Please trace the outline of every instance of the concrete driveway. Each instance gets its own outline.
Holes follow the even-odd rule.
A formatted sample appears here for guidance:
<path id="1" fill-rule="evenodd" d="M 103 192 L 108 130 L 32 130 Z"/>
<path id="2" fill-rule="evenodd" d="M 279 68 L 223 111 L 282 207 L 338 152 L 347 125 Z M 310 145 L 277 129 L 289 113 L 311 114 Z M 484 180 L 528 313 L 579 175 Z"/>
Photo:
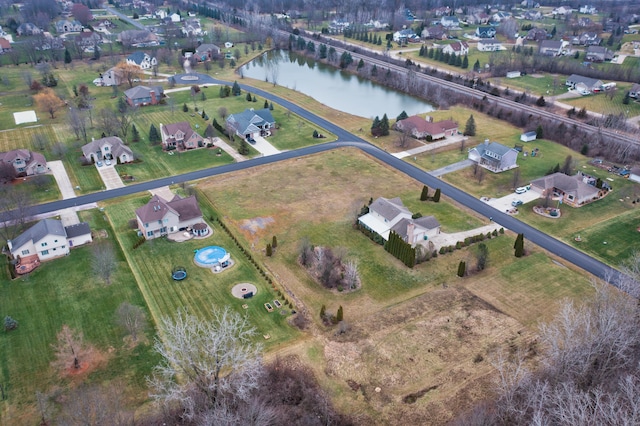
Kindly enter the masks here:
<path id="1" fill-rule="evenodd" d="M 529 203 L 539 198 L 540 194 L 534 191 L 530 190 L 522 194 L 516 194 L 515 192 L 500 198 L 488 199 L 487 203 L 501 212 L 507 212 L 513 208 L 511 203 L 517 200 L 521 200 L 525 204 Z"/>
<path id="2" fill-rule="evenodd" d="M 62 161 L 58 160 L 54 160 L 47 163 L 55 179 L 61 193 L 63 199 L 71 199 L 76 197 L 74 190 Z M 79 217 L 76 212 L 77 208 L 68 208 L 59 210 L 55 213 L 60 216 L 60 219 L 64 226 L 68 226 L 80 223 Z"/>
<path id="3" fill-rule="evenodd" d="M 466 159 L 459 162 L 451 164 L 442 168 L 438 169 L 428 172 L 430 174 L 436 177 L 440 177 L 445 174 L 457 171 L 472 166 L 474 162 L 470 159 Z"/>
<path id="4" fill-rule="evenodd" d="M 96 167 L 107 190 L 121 188 L 125 186 L 115 168 L 114 164 L 110 165 L 111 166 L 103 165 L 102 167 L 98 167 L 96 163 L 95 167 Z"/>
<path id="5" fill-rule="evenodd" d="M 281 152 L 272 145 L 264 138 L 260 136 L 256 136 L 255 139 L 256 143 L 251 145 L 264 156 L 273 155 L 280 153 Z"/>

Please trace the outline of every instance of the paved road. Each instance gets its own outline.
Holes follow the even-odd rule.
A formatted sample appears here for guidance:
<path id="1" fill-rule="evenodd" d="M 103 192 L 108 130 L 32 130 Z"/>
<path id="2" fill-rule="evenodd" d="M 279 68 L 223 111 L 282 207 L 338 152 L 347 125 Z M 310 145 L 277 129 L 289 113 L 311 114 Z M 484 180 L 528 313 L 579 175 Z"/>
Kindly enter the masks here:
<path id="1" fill-rule="evenodd" d="M 142 24 L 138 21 L 131 18 L 123 14 L 116 10 L 105 5 L 104 4 L 104 9 L 123 20 L 129 23 L 139 29 L 145 30 L 146 26 Z"/>
<path id="2" fill-rule="evenodd" d="M 562 242 L 508 215 L 497 210 L 486 203 L 438 179 L 422 169 L 395 157 L 391 154 L 363 140 L 330 122 L 284 99 L 279 98 L 260 89 L 241 85 L 241 89 L 248 90 L 257 95 L 278 103 L 292 112 L 335 134 L 339 140 L 252 159 L 245 161 L 192 172 L 106 191 L 81 196 L 74 199 L 57 201 L 32 207 L 29 211 L 30 215 L 34 215 L 79 205 L 97 202 L 113 198 L 145 191 L 162 186 L 243 170 L 281 161 L 305 156 L 343 147 L 352 147 L 363 151 L 372 157 L 432 188 L 440 188 L 443 194 L 514 232 L 523 233 L 526 239 L 539 246 L 598 277 L 611 279 L 614 284 L 622 277 L 618 271 Z"/>

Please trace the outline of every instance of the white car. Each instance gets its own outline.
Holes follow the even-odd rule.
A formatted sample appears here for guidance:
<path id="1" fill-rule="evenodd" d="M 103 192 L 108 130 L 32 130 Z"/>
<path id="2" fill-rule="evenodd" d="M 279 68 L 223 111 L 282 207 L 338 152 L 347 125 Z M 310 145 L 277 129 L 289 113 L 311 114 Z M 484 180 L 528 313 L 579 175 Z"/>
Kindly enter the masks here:
<path id="1" fill-rule="evenodd" d="M 105 163 L 106 166 L 111 166 L 112 163 L 110 159 L 106 159 L 104 163 Z"/>
<path id="2" fill-rule="evenodd" d="M 526 185 L 528 186 L 520 187 L 516 188 L 515 193 L 520 194 L 522 194 L 526 192 L 530 189 L 530 185 Z"/>

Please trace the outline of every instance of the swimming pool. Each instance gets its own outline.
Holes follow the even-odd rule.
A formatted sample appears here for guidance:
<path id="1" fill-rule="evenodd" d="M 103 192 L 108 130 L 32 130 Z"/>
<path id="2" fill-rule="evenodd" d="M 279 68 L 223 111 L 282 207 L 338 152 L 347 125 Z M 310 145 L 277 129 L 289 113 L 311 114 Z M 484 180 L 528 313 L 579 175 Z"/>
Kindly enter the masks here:
<path id="1" fill-rule="evenodd" d="M 218 266 L 226 266 L 230 258 L 229 254 L 224 248 L 217 246 L 209 246 L 195 251 L 194 262 L 199 266 L 208 268 Z"/>

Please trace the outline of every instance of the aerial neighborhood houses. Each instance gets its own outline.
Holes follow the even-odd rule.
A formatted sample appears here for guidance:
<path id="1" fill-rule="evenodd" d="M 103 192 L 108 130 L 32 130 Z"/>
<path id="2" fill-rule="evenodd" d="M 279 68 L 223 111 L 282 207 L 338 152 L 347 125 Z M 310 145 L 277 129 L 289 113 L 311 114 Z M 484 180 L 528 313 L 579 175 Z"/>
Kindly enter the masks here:
<path id="1" fill-rule="evenodd" d="M 263 109 L 257 110 L 247 109 L 240 113 L 230 115 L 226 120 L 227 126 L 231 129 L 240 137 L 250 140 L 259 136 L 268 136 L 271 134 L 271 130 L 275 125 L 275 120 L 267 107 Z"/>
<path id="2" fill-rule="evenodd" d="M 136 51 L 128 56 L 126 59 L 126 63 L 140 67 L 143 70 L 148 70 L 152 68 L 157 65 L 157 61 L 155 57 L 153 57 L 146 53 L 141 51 Z"/>
<path id="3" fill-rule="evenodd" d="M 99 45 L 103 43 L 102 37 L 99 33 L 95 32 L 87 31 L 83 31 L 75 36 L 75 44 L 83 49 L 92 49 Z"/>
<path id="4" fill-rule="evenodd" d="M 93 83 L 98 86 L 117 86 L 121 84 L 126 80 L 124 74 L 122 70 L 116 67 L 112 67 L 103 73 L 100 74 L 99 77 L 93 80 Z"/>
<path id="5" fill-rule="evenodd" d="M 396 130 L 403 132 L 406 131 L 410 133 L 414 138 L 421 139 L 427 139 L 436 140 L 457 134 L 458 130 L 458 126 L 456 122 L 450 120 L 446 120 L 435 122 L 431 121 L 431 117 L 425 119 L 417 115 L 398 121 L 395 125 Z"/>
<path id="6" fill-rule="evenodd" d="M 598 62 L 611 61 L 614 55 L 612 51 L 607 48 L 603 46 L 588 46 L 586 50 L 585 57 L 585 61 Z"/>
<path id="7" fill-rule="evenodd" d="M 414 43 L 415 42 L 420 42 L 420 38 L 413 29 L 407 28 L 409 29 L 404 29 L 393 33 L 393 41 L 400 44 L 405 44 L 410 42 Z"/>
<path id="8" fill-rule="evenodd" d="M 147 240 L 153 239 L 181 232 L 186 232 L 191 233 L 197 236 L 203 236 L 209 234 L 209 228 L 203 219 L 203 216 L 195 196 L 182 198 L 177 195 L 171 200 L 168 201 L 155 194 L 148 203 L 136 210 L 136 220 L 140 234 Z"/>
<path id="9" fill-rule="evenodd" d="M 460 23 L 459 19 L 455 16 L 443 16 L 441 19 L 440 23 L 442 27 L 451 29 L 455 28 L 459 28 L 460 24 Z"/>
<path id="10" fill-rule="evenodd" d="M 517 162 L 518 152 L 516 149 L 507 147 L 497 142 L 491 142 L 487 139 L 484 143 L 475 147 L 470 149 L 468 153 L 468 158 L 480 166 L 495 173 L 499 173 L 518 167 Z"/>
<path id="11" fill-rule="evenodd" d="M 24 23 L 20 24 L 16 30 L 16 34 L 19 36 L 23 36 L 37 35 L 42 33 L 43 31 L 38 27 L 34 24 L 29 22 Z"/>
<path id="12" fill-rule="evenodd" d="M 90 162 L 97 162 L 103 160 L 115 160 L 119 163 L 128 163 L 134 161 L 134 155 L 130 148 L 124 144 L 120 138 L 115 136 L 111 136 L 95 140 L 83 146 L 82 147 L 83 157 Z"/>
<path id="13" fill-rule="evenodd" d="M 411 211 L 405 207 L 400 198 L 395 198 L 389 199 L 382 197 L 375 200 L 369 207 L 369 212 L 358 218 L 358 223 L 366 229 L 374 232 L 379 235 L 387 242 L 391 231 L 395 232 L 406 242 L 414 246 L 418 244 L 427 244 L 428 240 L 439 234 L 440 234 L 440 224 L 434 216 L 427 216 L 414 219 Z"/>
<path id="14" fill-rule="evenodd" d="M 141 47 L 146 47 L 155 46 L 159 45 L 159 37 L 154 33 L 150 31 L 146 30 L 125 30 L 118 34 L 117 41 L 121 43 L 126 46 Z"/>
<path id="15" fill-rule="evenodd" d="M 568 43 L 564 41 L 560 40 L 556 41 L 557 40 L 543 40 L 539 46 L 539 51 L 541 55 L 548 56 L 559 56 L 563 54 L 564 49 Z"/>
<path id="16" fill-rule="evenodd" d="M 184 121 L 165 125 L 161 123 L 160 128 L 163 149 L 168 150 L 172 150 L 176 149 L 180 150 L 193 149 L 203 146 L 204 141 L 203 137 L 193 130 L 188 122 Z"/>
<path id="17" fill-rule="evenodd" d="M 42 154 L 30 151 L 26 149 L 18 149 L 6 152 L 0 152 L 0 165 L 9 164 L 14 168 L 15 176 L 30 176 L 38 174 L 46 173 L 48 170 L 46 159 Z"/>

